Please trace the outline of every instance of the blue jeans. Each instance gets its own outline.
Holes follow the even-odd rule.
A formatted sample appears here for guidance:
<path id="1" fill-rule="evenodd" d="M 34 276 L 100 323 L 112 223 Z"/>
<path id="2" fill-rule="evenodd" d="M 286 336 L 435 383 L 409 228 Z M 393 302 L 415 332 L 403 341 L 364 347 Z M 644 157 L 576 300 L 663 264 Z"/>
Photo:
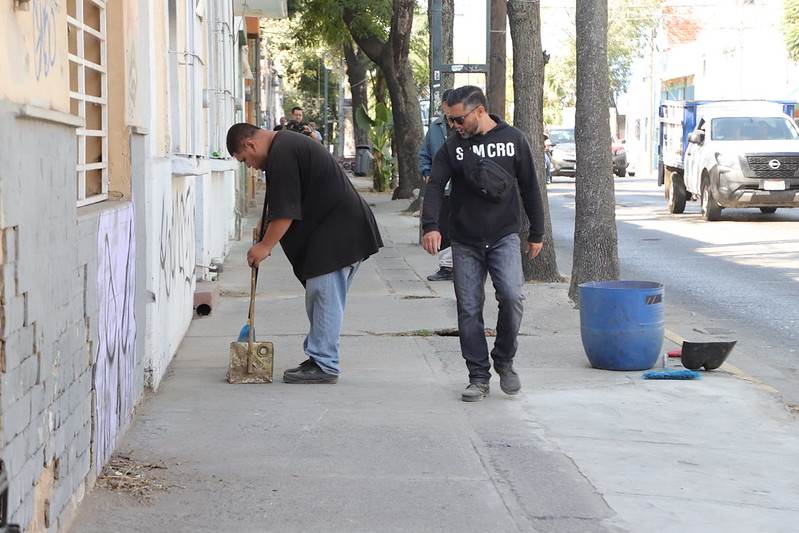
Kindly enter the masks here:
<path id="1" fill-rule="evenodd" d="M 327 274 L 307 279 L 305 284 L 306 292 L 305 300 L 307 313 L 310 323 L 310 330 L 303 343 L 304 352 L 312 360 L 325 372 L 329 374 L 338 375 L 340 371 L 339 364 L 339 343 L 345 308 L 347 292 L 361 263 L 357 263 Z"/>
<path id="2" fill-rule="evenodd" d="M 456 294 L 461 351 L 468 369 L 470 382 L 488 383 L 490 376 L 490 364 L 483 317 L 486 274 L 491 275 L 499 310 L 494 346 L 491 352 L 495 368 L 507 368 L 511 365 L 517 350 L 517 338 L 523 314 L 523 277 L 519 237 L 516 233 L 505 236 L 495 243 L 477 247 L 452 241 L 454 286 Z"/>

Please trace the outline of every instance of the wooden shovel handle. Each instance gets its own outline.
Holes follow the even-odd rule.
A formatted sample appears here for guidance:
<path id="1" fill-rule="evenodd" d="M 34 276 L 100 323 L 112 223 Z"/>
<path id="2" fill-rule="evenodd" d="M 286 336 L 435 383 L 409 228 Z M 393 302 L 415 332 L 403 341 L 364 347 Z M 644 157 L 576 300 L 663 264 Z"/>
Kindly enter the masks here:
<path id="1" fill-rule="evenodd" d="M 258 267 L 251 267 L 251 285 L 250 302 L 248 316 L 249 331 L 248 334 L 248 373 L 253 373 L 253 362 L 254 356 L 253 352 L 254 334 L 254 313 L 257 281 Z M 253 228 L 253 240 L 255 243 L 258 237 L 258 232 L 257 228 Z"/>

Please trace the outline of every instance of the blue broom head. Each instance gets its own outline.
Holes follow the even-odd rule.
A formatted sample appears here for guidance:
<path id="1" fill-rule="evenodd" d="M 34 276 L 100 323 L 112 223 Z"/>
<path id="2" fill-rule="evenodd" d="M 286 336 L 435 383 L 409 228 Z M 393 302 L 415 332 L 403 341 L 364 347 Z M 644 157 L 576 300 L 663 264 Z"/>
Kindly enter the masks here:
<path id="1" fill-rule="evenodd" d="M 696 371 L 685 369 L 674 370 L 660 369 L 655 370 L 649 370 L 643 374 L 643 379 L 670 380 L 688 380 L 701 379 L 701 374 Z"/>
<path id="2" fill-rule="evenodd" d="M 241 329 L 237 340 L 239 342 L 248 342 L 249 338 L 250 327 L 249 324 L 245 324 Z M 255 333 L 253 330 L 253 341 L 255 338 Z"/>

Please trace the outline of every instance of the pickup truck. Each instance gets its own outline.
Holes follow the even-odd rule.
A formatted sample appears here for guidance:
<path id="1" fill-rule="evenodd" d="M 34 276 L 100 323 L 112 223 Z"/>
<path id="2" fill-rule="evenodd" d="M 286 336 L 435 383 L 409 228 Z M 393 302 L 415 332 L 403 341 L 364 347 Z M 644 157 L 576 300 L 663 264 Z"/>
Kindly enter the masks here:
<path id="1" fill-rule="evenodd" d="M 683 213 L 687 200 L 700 200 L 702 219 L 709 221 L 719 220 L 723 208 L 759 208 L 762 213 L 774 213 L 778 208 L 799 207 L 799 131 L 793 119 L 796 103 L 783 101 L 666 101 L 660 107 L 660 128 L 658 184 L 664 186 L 668 212 Z"/>

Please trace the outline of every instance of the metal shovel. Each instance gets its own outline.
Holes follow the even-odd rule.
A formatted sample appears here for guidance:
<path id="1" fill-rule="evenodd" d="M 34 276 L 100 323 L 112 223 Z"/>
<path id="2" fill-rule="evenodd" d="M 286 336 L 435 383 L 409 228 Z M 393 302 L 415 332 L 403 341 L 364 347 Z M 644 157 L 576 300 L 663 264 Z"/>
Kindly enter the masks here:
<path id="1" fill-rule="evenodd" d="M 249 332 L 247 342 L 231 342 L 230 347 L 230 358 L 228 374 L 228 381 L 233 384 L 250 383 L 272 383 L 273 369 L 274 348 L 272 342 L 254 342 L 254 329 L 253 325 L 257 278 L 257 267 L 253 267 L 251 277 L 251 288 L 249 312 L 248 316 Z"/>

